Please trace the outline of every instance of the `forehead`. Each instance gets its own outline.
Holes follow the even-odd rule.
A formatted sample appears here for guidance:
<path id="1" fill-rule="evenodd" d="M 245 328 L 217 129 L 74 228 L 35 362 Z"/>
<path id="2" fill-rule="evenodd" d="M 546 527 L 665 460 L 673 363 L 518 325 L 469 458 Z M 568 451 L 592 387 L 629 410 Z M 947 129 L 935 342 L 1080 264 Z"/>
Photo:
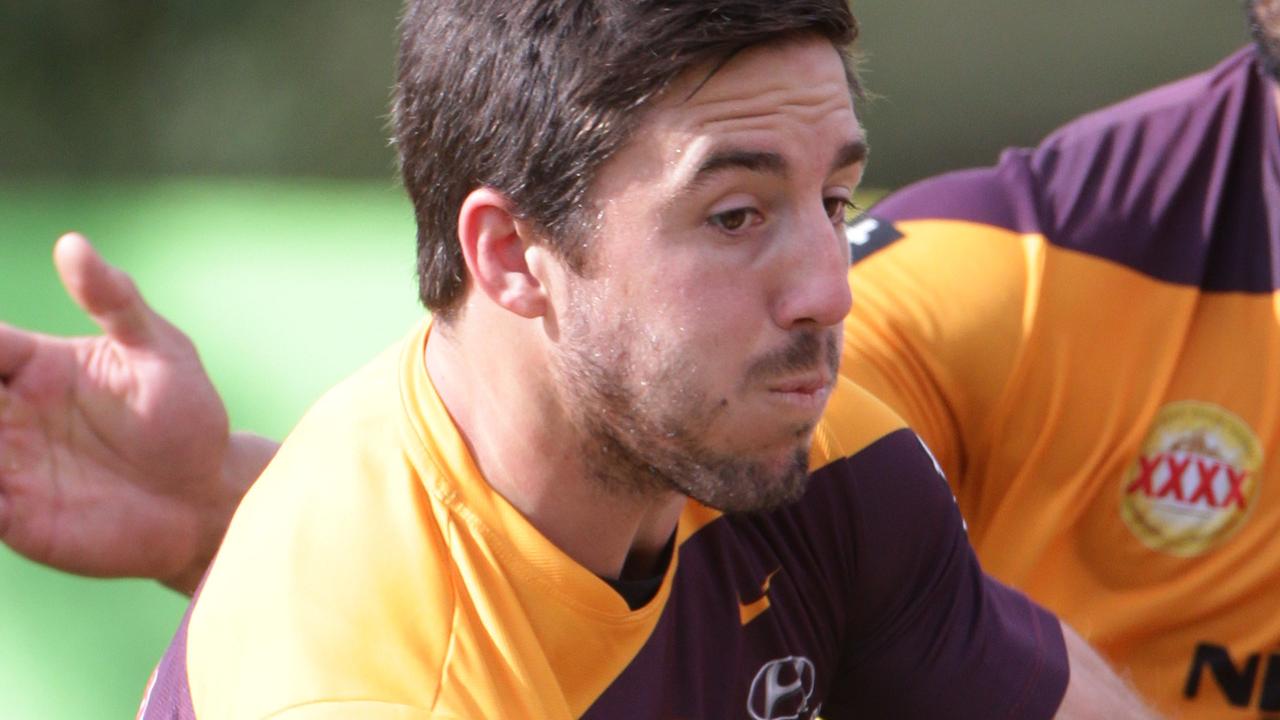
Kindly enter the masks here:
<path id="1" fill-rule="evenodd" d="M 627 144 L 602 169 L 595 182 L 597 200 L 636 196 L 640 191 L 671 192 L 684 184 L 706 156 L 725 148 L 771 152 L 783 156 L 797 171 L 809 168 L 825 177 L 836 154 L 849 143 L 863 141 L 863 133 L 855 115 L 844 62 L 839 52 L 825 38 L 807 37 L 784 42 L 747 48 L 719 66 L 701 66 L 683 73 L 651 106 Z"/>
<path id="2" fill-rule="evenodd" d="M 815 124 L 827 120 L 846 124 L 848 132 L 861 135 L 854 113 L 846 69 L 841 54 L 826 40 L 819 37 L 804 37 L 783 42 L 746 48 L 719 66 L 694 68 L 681 75 L 655 104 L 647 120 L 657 129 L 708 133 L 764 127 L 771 120 L 797 124 Z"/>

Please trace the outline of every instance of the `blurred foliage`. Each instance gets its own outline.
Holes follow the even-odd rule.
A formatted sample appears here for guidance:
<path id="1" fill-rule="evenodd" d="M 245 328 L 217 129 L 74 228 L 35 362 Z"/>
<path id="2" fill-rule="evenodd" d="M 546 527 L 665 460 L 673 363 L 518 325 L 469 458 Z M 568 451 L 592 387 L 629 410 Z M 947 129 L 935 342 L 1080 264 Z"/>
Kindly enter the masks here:
<path id="1" fill-rule="evenodd" d="M 393 77 L 396 0 L 261 0 L 0 0 L 0 176 L 298 175 L 391 177 L 395 166 L 386 141 L 386 109 Z M 867 182 L 889 188 L 945 169 L 991 162 L 1001 146 L 1032 143 L 1056 125 L 1081 112 L 1209 65 L 1246 40 L 1239 0 L 1077 0 L 1071 3 L 1030 3 L 1017 0 L 936 0 L 924 4 L 887 0 L 853 0 L 862 24 L 866 82 L 880 98 L 863 110 L 875 152 Z"/>
<path id="2" fill-rule="evenodd" d="M 214 3 L 189 0 L 0 0 L 0 175 L 98 176 L 180 174 L 390 176 L 393 167 L 385 138 L 383 119 L 391 88 L 397 1 L 343 2 L 336 0 L 228 0 Z"/>

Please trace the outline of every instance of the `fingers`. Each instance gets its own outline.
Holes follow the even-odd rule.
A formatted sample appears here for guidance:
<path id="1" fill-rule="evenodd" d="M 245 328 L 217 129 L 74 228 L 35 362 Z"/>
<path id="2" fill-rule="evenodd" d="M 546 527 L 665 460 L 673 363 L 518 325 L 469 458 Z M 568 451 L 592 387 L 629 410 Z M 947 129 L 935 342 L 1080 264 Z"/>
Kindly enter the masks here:
<path id="1" fill-rule="evenodd" d="M 0 323 L 0 384 L 15 374 L 26 365 L 34 354 L 37 346 L 36 336 L 31 333 Z M 0 403 L 5 400 L 0 394 Z M 4 392 L 0 385 L 0 393 Z"/>
<path id="2" fill-rule="evenodd" d="M 140 295 L 132 279 L 124 272 L 107 264 L 83 236 L 75 233 L 69 233 L 60 237 L 54 248 L 54 261 L 63 283 L 71 297 L 85 312 L 89 314 L 108 336 L 127 346 L 137 346 L 145 344 L 151 339 L 154 327 L 154 315 Z"/>

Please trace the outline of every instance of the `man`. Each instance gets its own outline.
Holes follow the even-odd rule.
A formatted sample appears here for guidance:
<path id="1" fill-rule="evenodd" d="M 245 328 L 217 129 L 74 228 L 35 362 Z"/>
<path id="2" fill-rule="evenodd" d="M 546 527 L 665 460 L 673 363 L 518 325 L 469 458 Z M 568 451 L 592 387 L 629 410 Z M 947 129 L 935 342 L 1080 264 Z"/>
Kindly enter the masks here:
<path id="1" fill-rule="evenodd" d="M 248 496 L 154 684 L 145 716 L 255 717 L 414 716 L 785 717 L 809 716 L 982 717 L 1139 717 L 1145 714 L 1071 631 L 1064 632 L 1072 670 L 1067 690 L 1058 623 L 977 569 L 952 501 L 925 449 L 893 416 L 851 385 L 833 383 L 841 322 L 849 306 L 842 214 L 861 172 L 863 146 L 839 49 L 853 39 L 853 20 L 841 2 L 609 5 L 579 3 L 410 5 L 405 19 L 396 123 L 406 182 L 418 213 L 422 297 L 437 319 L 323 400 L 294 433 Z M 56 341 L 0 329 L 5 500 L 0 519 L 6 541 L 27 555 L 84 573 L 154 575 L 189 591 L 207 563 L 212 516 L 272 455 L 271 445 L 242 435 L 231 438 L 187 340 L 143 306 L 129 283 L 73 235 L 60 242 L 56 259 L 71 292 L 108 332 L 98 341 Z M 80 525 L 85 535 L 66 534 L 67 515 L 115 479 L 147 496 L 130 507 L 142 517 Z M 119 535 L 116 542 L 150 554 L 86 552 L 109 533 L 173 534 L 172 544 Z M 214 478 L 197 496 L 184 487 L 191 477 Z M 651 68 L 631 61 L 642 47 Z"/>
<path id="2" fill-rule="evenodd" d="M 841 323 L 850 305 L 843 220 L 866 154 L 842 51 L 855 37 L 854 19 L 840 0 L 591 3 L 584 0 L 517 4 L 460 0 L 410 3 L 405 13 L 395 114 L 401 165 L 418 220 L 420 296 L 435 318 L 323 399 L 279 450 L 244 501 L 148 694 L 143 717 L 814 717 L 954 717 L 1143 716 L 1145 712 L 1075 635 L 1020 595 L 983 575 L 967 543 L 956 507 L 927 450 L 889 411 L 851 385 L 836 383 Z M 1 366 L 9 409 L 6 538 L 23 551 L 58 559 L 62 540 L 40 524 L 30 465 L 63 461 L 40 425 L 41 400 L 69 378 L 68 349 L 8 331 Z M 107 368 L 194 360 L 172 329 L 129 309 L 130 290 L 118 278 L 81 282 L 103 269 L 74 237 L 58 250 L 72 290 L 105 323 Z M 168 498 L 179 467 L 213 473 L 218 457 L 152 441 L 154 426 L 129 428 L 144 451 L 115 458 L 135 467 L 171 465 L 149 492 Z M 208 532 L 179 523 L 167 581 L 190 588 Z M 80 405 L 133 401 L 127 375 Z M 225 443 L 225 419 L 204 409 L 213 446 Z M 101 414 L 89 411 L 74 420 L 101 428 Z M 122 447 L 112 439 L 75 461 Z M 227 453 L 259 466 L 266 453 Z"/>

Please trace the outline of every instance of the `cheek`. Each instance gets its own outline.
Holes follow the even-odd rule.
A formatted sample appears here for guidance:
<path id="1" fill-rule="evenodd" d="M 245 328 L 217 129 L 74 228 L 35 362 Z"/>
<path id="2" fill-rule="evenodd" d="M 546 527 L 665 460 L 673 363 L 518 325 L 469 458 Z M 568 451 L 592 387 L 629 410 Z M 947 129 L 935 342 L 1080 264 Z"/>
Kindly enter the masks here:
<path id="1" fill-rule="evenodd" d="M 676 358 L 690 380 L 698 384 L 707 403 L 733 402 L 749 361 L 759 353 L 761 324 L 746 300 L 740 295 L 711 285 L 674 292 L 656 306 L 660 310 L 649 318 L 649 326 L 655 336 L 661 337 L 662 351 L 668 358 Z"/>
<path id="2" fill-rule="evenodd" d="M 754 328 L 760 325 L 765 316 L 759 297 L 759 285 L 752 282 L 741 269 L 725 265 L 713 265 L 706 269 L 698 270 L 690 264 L 679 268 L 673 263 L 668 273 L 652 278 L 645 290 L 645 301 L 666 324 L 678 326 L 692 340 L 698 337 L 714 338 L 718 336 L 736 338 L 740 341 L 748 339 L 755 334 Z"/>
<path id="3" fill-rule="evenodd" d="M 614 274 L 601 310 L 613 318 L 625 318 L 637 349 L 671 370 L 680 367 L 680 373 L 718 397 L 730 395 L 739 382 L 748 362 L 769 344 L 767 334 L 771 326 L 763 295 L 763 282 L 753 265 L 740 259 L 735 249 L 685 245 L 672 248 L 660 258 L 633 256 L 616 261 L 640 272 Z"/>

